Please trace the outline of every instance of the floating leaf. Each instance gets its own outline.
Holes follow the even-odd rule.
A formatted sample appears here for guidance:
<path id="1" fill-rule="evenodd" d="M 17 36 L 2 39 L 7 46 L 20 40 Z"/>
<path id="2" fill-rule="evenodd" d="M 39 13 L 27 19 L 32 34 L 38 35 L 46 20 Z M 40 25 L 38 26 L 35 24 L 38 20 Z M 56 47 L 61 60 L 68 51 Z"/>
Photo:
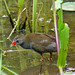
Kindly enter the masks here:
<path id="1" fill-rule="evenodd" d="M 71 72 L 65 72 L 64 75 L 75 75 L 75 73 Z"/>
<path id="2" fill-rule="evenodd" d="M 75 11 L 75 2 L 66 2 L 62 4 L 62 9 L 66 11 Z"/>

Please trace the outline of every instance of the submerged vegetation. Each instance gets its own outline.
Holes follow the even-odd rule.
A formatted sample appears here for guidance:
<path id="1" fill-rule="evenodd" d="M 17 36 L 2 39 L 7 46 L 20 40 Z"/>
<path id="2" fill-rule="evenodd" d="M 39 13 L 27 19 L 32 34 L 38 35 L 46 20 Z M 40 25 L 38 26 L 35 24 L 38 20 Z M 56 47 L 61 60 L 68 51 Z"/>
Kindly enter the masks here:
<path id="1" fill-rule="evenodd" d="M 39 21 L 41 21 L 45 19 L 41 17 L 42 18 L 38 18 L 41 16 L 39 16 L 42 11 L 41 11 L 43 8 L 44 3 L 43 5 L 43 3 L 39 3 L 38 5 L 37 0 L 30 0 L 34 3 L 31 5 L 33 5 L 31 9 L 33 9 L 33 11 L 31 12 L 29 11 L 28 13 L 27 10 L 27 8 L 23 8 L 24 6 L 23 7 L 24 3 L 24 0 L 18 0 L 18 9 L 17 22 L 16 19 L 14 23 L 14 21 L 10 11 L 6 2 L 6 0 L 4 0 L 4 4 L 9 18 L 10 19 L 10 23 L 11 23 L 13 29 L 12 30 L 10 34 L 7 39 L 11 40 L 11 38 L 10 38 L 14 32 L 19 32 L 19 34 L 21 30 L 21 33 L 23 29 L 25 31 L 28 29 L 25 27 L 28 27 L 30 32 L 27 33 L 29 33 L 33 32 L 34 34 L 34 32 L 39 32 L 39 30 L 42 32 L 43 32 L 45 28 L 46 31 L 44 31 L 48 33 L 50 30 L 48 29 L 49 27 L 46 28 L 47 25 L 44 26 L 44 25 L 36 25 L 40 23 L 37 23 L 39 19 Z M 52 0 L 53 2 L 53 9 L 54 23 L 56 40 L 57 48 L 57 57 L 58 55 L 57 65 L 58 69 L 59 67 L 60 75 L 66 75 L 68 74 L 63 72 L 63 68 L 65 67 L 66 63 L 67 59 L 66 61 L 68 49 L 69 37 L 69 27 L 67 23 L 63 23 L 63 14 L 62 5 L 63 1 L 61 0 Z M 2 63 L 2 56 L 4 55 L 2 55 L 4 51 L 1 49 L 0 50 L 0 75 L 2 74 L 2 68 L 10 72 L 15 75 L 19 75 L 17 73 L 7 68 L 7 66 L 3 66 Z M 21 56 L 20 59 L 21 60 L 20 63 L 24 63 L 19 65 L 22 67 L 22 70 L 24 70 L 23 67 L 21 66 L 25 65 L 27 68 L 26 63 L 26 62 L 36 63 L 36 58 L 32 57 L 31 61 L 29 58 L 27 62 L 26 59 L 25 61 L 23 60 L 22 55 L 23 54 L 18 54 Z M 24 21 L 24 23 L 21 18 L 22 18 L 23 11 L 24 12 L 25 12 L 27 13 L 23 13 L 25 14 Z M 32 19 L 30 21 L 29 17 L 30 17 L 29 13 L 33 14 L 32 15 Z M 37 13 L 37 7 L 39 6 L 41 8 Z M 45 75 L 49 75 L 49 74 L 46 69 L 45 74 Z M 50 22 L 52 20 L 50 19 L 46 22 Z M 28 56 L 30 54 L 31 56 L 31 51 L 28 55 L 27 53 Z M 56 13 L 58 16 L 58 21 L 57 18 Z M 34 52 L 34 56 L 36 57 L 36 55 Z M 38 31 L 37 30 L 37 26 L 39 29 Z M 3 42 L 5 41 L 0 41 L 0 43 Z M 32 24 L 29 22 L 32 21 Z M 23 57 L 26 58 L 26 55 Z M 35 61 L 32 61 L 33 58 Z M 43 30 L 41 30 L 42 27 Z M 39 63 L 38 61 L 37 65 Z M 42 65 L 41 68 L 42 70 Z M 41 28 L 39 27 L 41 26 Z M 16 51 L 15 49 L 14 51 Z M 11 52 L 10 50 L 9 52 Z M 33 65 L 35 65 L 34 63 Z M 44 15 L 45 17 L 45 14 Z M 41 74 L 41 71 L 40 72 Z"/>

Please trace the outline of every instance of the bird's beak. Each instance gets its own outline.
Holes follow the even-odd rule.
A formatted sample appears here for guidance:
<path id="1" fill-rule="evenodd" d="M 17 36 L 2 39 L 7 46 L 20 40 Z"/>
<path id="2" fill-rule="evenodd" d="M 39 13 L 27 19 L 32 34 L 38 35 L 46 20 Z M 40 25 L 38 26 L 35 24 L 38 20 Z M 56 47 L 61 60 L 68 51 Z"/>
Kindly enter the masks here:
<path id="1" fill-rule="evenodd" d="M 11 47 L 15 46 L 16 44 L 14 40 L 10 46 Z"/>
<path id="2" fill-rule="evenodd" d="M 10 47 L 13 47 L 15 45 L 11 44 Z"/>

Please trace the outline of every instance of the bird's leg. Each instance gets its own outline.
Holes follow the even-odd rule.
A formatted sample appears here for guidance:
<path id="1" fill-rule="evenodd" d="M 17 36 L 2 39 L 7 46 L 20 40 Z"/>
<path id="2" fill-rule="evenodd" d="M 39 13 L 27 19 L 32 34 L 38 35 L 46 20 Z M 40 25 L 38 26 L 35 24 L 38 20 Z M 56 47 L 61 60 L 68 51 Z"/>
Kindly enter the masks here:
<path id="1" fill-rule="evenodd" d="M 44 59 L 43 55 L 41 53 L 41 57 L 40 61 L 43 61 Z"/>
<path id="2" fill-rule="evenodd" d="M 53 59 L 52 58 L 52 52 L 50 52 L 50 55 L 48 59 L 49 60 Z"/>
<path id="3" fill-rule="evenodd" d="M 42 55 L 40 61 L 43 61 L 44 59 L 44 57 Z"/>

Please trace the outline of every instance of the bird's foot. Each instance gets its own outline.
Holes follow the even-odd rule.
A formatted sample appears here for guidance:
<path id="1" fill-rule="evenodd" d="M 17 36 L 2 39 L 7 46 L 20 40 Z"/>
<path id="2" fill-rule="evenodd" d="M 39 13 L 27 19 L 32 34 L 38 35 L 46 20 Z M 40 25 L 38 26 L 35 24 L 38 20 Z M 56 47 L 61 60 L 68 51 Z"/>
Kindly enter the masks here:
<path id="1" fill-rule="evenodd" d="M 42 55 L 40 61 L 43 61 L 44 59 L 44 57 Z"/>
<path id="2" fill-rule="evenodd" d="M 48 59 L 49 61 L 53 59 L 49 57 Z"/>

